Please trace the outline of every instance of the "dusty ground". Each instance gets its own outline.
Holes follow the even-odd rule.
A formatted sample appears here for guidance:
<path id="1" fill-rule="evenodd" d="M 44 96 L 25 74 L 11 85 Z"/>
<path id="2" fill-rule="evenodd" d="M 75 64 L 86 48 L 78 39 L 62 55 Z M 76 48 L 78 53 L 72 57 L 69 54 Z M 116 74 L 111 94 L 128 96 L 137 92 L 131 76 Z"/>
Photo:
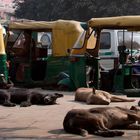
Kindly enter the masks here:
<path id="1" fill-rule="evenodd" d="M 136 130 L 135 131 L 129 130 L 124 131 L 126 132 L 124 136 L 120 137 L 110 138 L 104 138 L 92 135 L 87 136 L 89 137 L 84 138 L 80 136 L 65 133 L 63 129 L 63 121 L 64 117 L 69 110 L 73 108 L 83 108 L 98 107 L 94 105 L 87 105 L 83 103 L 76 102 L 72 99 L 74 99 L 74 93 L 72 92 L 62 92 L 64 95 L 64 97 L 57 100 L 58 105 L 43 106 L 39 106 L 35 105 L 28 107 L 22 108 L 18 106 L 9 108 L 10 107 L 6 107 L 0 106 L 0 140 L 14 140 L 22 140 L 26 139 L 35 140 L 41 139 L 42 140 L 72 140 L 79 140 L 83 139 L 90 140 L 108 140 L 106 139 L 113 140 L 140 140 L 140 131 Z M 140 98 L 136 98 L 137 101 L 136 101 L 132 103 L 111 103 L 110 106 L 119 106 L 128 107 L 132 105 L 136 105 L 138 103 L 137 102 Z M 43 90 L 43 92 L 48 92 L 50 93 L 55 91 L 51 91 Z M 39 90 L 41 89 L 36 89 Z"/>

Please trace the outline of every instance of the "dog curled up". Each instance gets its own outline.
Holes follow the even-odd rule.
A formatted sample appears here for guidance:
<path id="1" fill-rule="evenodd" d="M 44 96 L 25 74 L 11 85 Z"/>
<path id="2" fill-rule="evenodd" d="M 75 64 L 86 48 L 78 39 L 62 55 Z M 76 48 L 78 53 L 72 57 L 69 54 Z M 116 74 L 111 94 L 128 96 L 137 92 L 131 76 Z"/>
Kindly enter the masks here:
<path id="1" fill-rule="evenodd" d="M 17 88 L 17 89 L 4 90 L 0 90 L 0 104 L 4 106 L 11 107 L 15 106 L 16 104 L 20 104 L 21 107 L 27 107 L 33 105 L 31 104 L 40 105 L 51 105 L 56 104 L 57 97 L 58 98 L 63 97 L 63 94 L 55 93 L 46 94 L 36 91 L 31 91 L 28 89 L 21 88 Z"/>
<path id="2" fill-rule="evenodd" d="M 88 104 L 103 105 L 107 105 L 111 103 L 109 102 L 133 102 L 136 100 L 134 99 L 128 99 L 127 97 L 123 97 L 115 95 L 113 95 L 108 92 L 101 90 L 97 90 L 94 88 L 87 88 L 81 87 L 83 88 L 78 88 L 75 93 L 75 101 L 79 101 L 86 102 Z"/>
<path id="3" fill-rule="evenodd" d="M 105 107 L 86 109 L 73 109 L 68 112 L 65 117 L 63 123 L 64 130 L 69 133 L 77 134 L 79 135 L 86 136 L 89 134 L 99 135 L 100 136 L 107 137 L 122 136 L 124 133 L 124 131 L 116 130 L 114 129 L 121 129 L 138 130 L 140 129 L 140 125 L 139 125 L 135 122 L 140 122 L 140 110 L 138 107 L 132 106 L 130 109 L 118 107 Z"/>

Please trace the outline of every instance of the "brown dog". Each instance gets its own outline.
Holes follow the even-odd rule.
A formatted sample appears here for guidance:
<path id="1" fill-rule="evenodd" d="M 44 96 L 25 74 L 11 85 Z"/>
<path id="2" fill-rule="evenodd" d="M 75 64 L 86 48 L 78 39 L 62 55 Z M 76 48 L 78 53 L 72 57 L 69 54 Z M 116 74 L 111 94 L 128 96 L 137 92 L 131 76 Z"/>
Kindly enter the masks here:
<path id="1" fill-rule="evenodd" d="M 136 124 L 136 121 L 140 122 L 140 111 L 136 106 L 135 108 L 134 106 L 129 109 L 118 107 L 104 107 L 100 108 L 82 109 L 73 109 L 67 113 L 64 119 L 63 124 L 64 130 L 69 133 L 78 134 L 84 136 L 86 136 L 88 133 L 97 135 L 105 137 L 108 137 L 121 136 L 125 133 L 123 131 L 111 130 L 112 129 L 129 129 L 138 130 L 140 129 L 140 125 Z"/>
<path id="2" fill-rule="evenodd" d="M 128 99 L 127 97 L 120 97 L 116 95 L 113 95 L 105 91 L 101 90 L 95 90 L 95 88 L 79 88 L 76 90 L 75 97 L 75 101 L 82 101 L 87 103 L 88 104 L 104 105 L 107 105 L 111 103 L 109 102 L 132 102 L 136 100 L 132 99 Z"/>

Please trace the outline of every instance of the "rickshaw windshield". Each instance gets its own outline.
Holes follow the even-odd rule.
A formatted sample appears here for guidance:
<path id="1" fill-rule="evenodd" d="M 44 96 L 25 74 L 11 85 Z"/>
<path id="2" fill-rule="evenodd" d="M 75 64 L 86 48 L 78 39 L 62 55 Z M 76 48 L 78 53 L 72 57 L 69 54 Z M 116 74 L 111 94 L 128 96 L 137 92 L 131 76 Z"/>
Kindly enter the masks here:
<path id="1" fill-rule="evenodd" d="M 83 31 L 79 36 L 73 47 L 73 49 L 81 49 L 83 47 L 84 43 L 85 35 L 86 35 L 86 31 Z"/>
<path id="2" fill-rule="evenodd" d="M 23 39 L 24 41 L 23 31 L 18 30 L 14 31 L 10 30 L 12 31 L 9 31 L 8 35 L 7 33 L 8 38 L 7 36 L 6 47 L 7 49 L 12 48 L 16 46 L 17 42 L 20 43 Z"/>
<path id="3" fill-rule="evenodd" d="M 75 49 L 82 49 L 80 48 L 84 47 L 85 40 L 86 36 L 86 31 L 85 31 L 79 35 L 79 37 L 76 42 L 72 48 Z M 86 48 L 89 49 L 94 49 L 95 47 L 96 42 L 96 38 L 95 31 L 91 32 L 91 33 L 88 39 Z"/>

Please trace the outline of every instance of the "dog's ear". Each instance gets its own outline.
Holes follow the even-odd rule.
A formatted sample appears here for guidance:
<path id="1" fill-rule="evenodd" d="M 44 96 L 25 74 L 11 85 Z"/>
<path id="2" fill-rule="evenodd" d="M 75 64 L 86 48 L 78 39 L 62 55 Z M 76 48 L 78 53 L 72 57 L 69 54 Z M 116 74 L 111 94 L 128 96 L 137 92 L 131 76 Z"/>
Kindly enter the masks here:
<path id="1" fill-rule="evenodd" d="M 131 106 L 130 110 L 139 111 L 140 111 L 140 107 L 138 106 Z"/>
<path id="2" fill-rule="evenodd" d="M 93 86 L 92 91 L 92 93 L 95 94 L 95 90 L 96 90 Z"/>
<path id="3" fill-rule="evenodd" d="M 58 93 L 54 93 L 54 95 L 58 97 L 59 99 L 59 97 L 63 97 L 65 95 Z"/>

